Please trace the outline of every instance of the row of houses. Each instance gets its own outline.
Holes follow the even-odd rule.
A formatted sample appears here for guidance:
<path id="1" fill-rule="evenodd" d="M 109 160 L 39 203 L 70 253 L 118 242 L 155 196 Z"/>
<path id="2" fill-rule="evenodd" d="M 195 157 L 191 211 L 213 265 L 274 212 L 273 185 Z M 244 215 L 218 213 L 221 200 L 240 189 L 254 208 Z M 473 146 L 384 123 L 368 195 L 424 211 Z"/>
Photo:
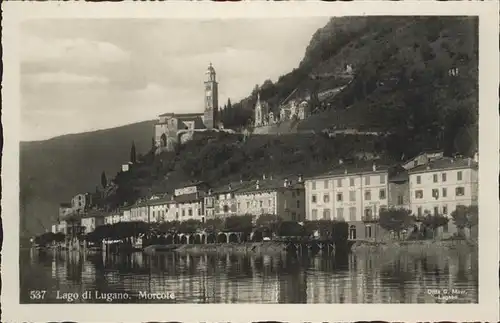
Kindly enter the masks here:
<path id="1" fill-rule="evenodd" d="M 114 212 L 105 213 L 89 210 L 77 216 L 67 216 L 63 209 L 60 214 L 60 223 L 53 226 L 53 231 L 61 231 L 67 234 L 79 232 L 87 233 L 92 231 L 99 225 L 130 221 L 141 221 L 152 223 L 193 220 L 204 222 L 208 219 L 250 214 L 256 219 L 263 214 L 273 214 L 290 221 L 319 220 L 335 220 L 349 222 L 351 239 L 372 239 L 380 229 L 375 227 L 381 211 L 392 207 L 410 209 L 414 215 L 437 214 L 448 216 L 460 205 L 468 206 L 477 204 L 478 184 L 478 167 L 477 158 L 446 158 L 439 154 L 421 154 L 405 164 L 396 173 L 393 167 L 373 164 L 364 166 L 344 164 L 341 160 L 330 172 L 304 178 L 300 175 L 278 178 L 263 176 L 259 179 L 231 183 L 221 187 L 214 188 L 203 182 L 191 183 L 175 190 L 171 193 L 140 200 L 136 204 L 122 208 Z M 74 197 L 74 201 L 81 201 L 79 197 Z"/>

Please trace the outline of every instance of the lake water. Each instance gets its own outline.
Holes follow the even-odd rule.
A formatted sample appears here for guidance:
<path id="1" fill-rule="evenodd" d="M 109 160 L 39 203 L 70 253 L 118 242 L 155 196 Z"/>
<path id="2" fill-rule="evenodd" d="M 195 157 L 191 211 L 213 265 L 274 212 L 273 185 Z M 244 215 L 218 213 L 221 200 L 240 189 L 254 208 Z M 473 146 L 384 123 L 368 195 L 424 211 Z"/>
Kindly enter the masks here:
<path id="1" fill-rule="evenodd" d="M 460 252 L 454 251 L 425 255 L 392 255 L 385 253 L 361 253 L 341 255 L 318 255 L 314 257 L 286 256 L 200 255 L 183 255 L 168 253 L 158 256 L 148 256 L 140 252 L 125 255 L 81 254 L 69 252 L 53 252 L 41 253 L 31 250 L 22 250 L 20 256 L 21 303 L 107 302 L 102 296 L 111 295 L 114 303 L 313 303 L 478 303 L 478 279 L 477 252 Z M 75 299 L 69 300 L 63 295 L 76 295 Z"/>

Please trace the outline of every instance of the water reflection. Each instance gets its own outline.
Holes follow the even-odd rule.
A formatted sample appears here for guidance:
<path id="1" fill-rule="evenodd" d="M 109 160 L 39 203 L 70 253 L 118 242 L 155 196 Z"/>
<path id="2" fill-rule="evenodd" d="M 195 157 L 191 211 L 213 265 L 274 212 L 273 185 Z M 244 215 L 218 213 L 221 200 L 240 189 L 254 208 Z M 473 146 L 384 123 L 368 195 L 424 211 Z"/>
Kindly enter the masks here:
<path id="1" fill-rule="evenodd" d="M 139 299 L 139 292 L 158 293 L 176 293 L 174 302 L 181 303 L 426 303 L 445 302 L 429 294 L 429 289 L 460 289 L 467 293 L 451 301 L 464 303 L 477 302 L 478 278 L 477 253 L 451 253 L 431 255 L 389 255 L 376 253 L 321 255 L 315 257 L 254 255 L 249 256 L 226 254 L 181 255 L 176 253 L 168 253 L 156 256 L 148 256 L 140 252 L 120 255 L 98 253 L 85 255 L 74 252 L 42 253 L 30 251 L 21 253 L 21 302 L 35 302 L 29 299 L 29 290 L 47 290 L 47 296 L 44 302 L 65 302 L 55 299 L 57 293 L 72 292 L 81 294 L 86 291 L 113 292 L 128 292 L 133 298 L 125 302 L 167 302 L 163 300 Z M 78 298 L 75 302 L 90 302 Z"/>

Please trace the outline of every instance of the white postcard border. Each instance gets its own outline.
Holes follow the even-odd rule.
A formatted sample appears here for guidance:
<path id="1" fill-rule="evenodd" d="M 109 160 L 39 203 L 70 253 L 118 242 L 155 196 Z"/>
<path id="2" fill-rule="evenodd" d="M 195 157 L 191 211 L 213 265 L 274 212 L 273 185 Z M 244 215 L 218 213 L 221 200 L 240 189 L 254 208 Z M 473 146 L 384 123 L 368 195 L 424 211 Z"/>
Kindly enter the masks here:
<path id="1" fill-rule="evenodd" d="M 499 55 L 498 51 L 499 37 L 498 2 L 424 2 L 414 1 L 394 2 L 382 1 L 329 3 L 325 2 L 241 2 L 237 3 L 193 2 L 132 2 L 110 3 L 60 2 L 6 2 L 2 4 L 4 14 L 3 27 L 4 68 L 2 121 L 4 133 L 4 147 L 2 159 L 2 208 L 4 236 L 2 271 L 2 292 L 1 299 L 3 319 L 7 322 L 38 321 L 117 322 L 133 322 L 161 320 L 188 322 L 246 322 L 264 320 L 295 322 L 304 321 L 344 321 L 373 320 L 396 321 L 499 321 L 499 210 L 497 177 L 499 173 L 499 117 L 498 113 Z M 479 292 L 479 304 L 292 304 L 270 305 L 246 304 L 177 304 L 173 305 L 151 304 L 59 304 L 55 305 L 35 304 L 19 304 L 19 192 L 19 133 L 20 115 L 19 68 L 17 51 L 20 46 L 17 26 L 21 20 L 55 18 L 194 18 L 264 18 L 345 15 L 476 15 L 480 16 L 479 67 L 480 89 L 479 93 L 480 115 L 479 145 L 480 149 L 479 190 L 480 209 Z"/>

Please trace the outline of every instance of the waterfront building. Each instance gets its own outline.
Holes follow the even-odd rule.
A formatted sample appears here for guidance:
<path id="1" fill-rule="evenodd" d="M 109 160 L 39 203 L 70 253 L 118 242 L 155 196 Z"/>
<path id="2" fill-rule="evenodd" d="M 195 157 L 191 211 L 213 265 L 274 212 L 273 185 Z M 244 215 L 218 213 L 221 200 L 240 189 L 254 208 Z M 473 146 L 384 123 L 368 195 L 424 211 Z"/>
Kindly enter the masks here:
<path id="1" fill-rule="evenodd" d="M 109 225 L 114 224 L 120 222 L 120 220 L 121 216 L 119 212 L 111 212 L 113 213 L 109 213 L 104 216 L 104 224 L 108 224 Z"/>
<path id="2" fill-rule="evenodd" d="M 147 202 L 141 200 L 130 208 L 130 221 L 140 221 L 149 223 L 150 221 L 149 212 L 149 208 L 147 204 Z"/>
<path id="3" fill-rule="evenodd" d="M 120 216 L 120 222 L 130 222 L 131 220 L 131 207 L 129 206 L 122 208 Z"/>
<path id="4" fill-rule="evenodd" d="M 89 194 L 85 193 L 81 193 L 74 196 L 71 201 L 71 212 L 74 213 L 83 213 L 90 203 L 90 198 Z"/>
<path id="5" fill-rule="evenodd" d="M 219 123 L 217 118 L 218 100 L 218 83 L 216 79 L 216 73 L 211 63 L 205 73 L 204 90 L 204 108 L 203 112 L 182 114 L 166 113 L 159 116 L 155 128 L 155 143 L 157 148 L 157 152 L 174 150 L 176 145 L 191 139 L 195 132 L 215 129 Z"/>
<path id="6" fill-rule="evenodd" d="M 104 214 L 103 214 L 99 212 L 90 212 L 82 216 L 81 221 L 81 225 L 83 228 L 83 233 L 88 233 L 94 231 L 97 227 L 105 224 L 105 219 Z"/>
<path id="7" fill-rule="evenodd" d="M 174 195 L 170 195 L 172 196 L 167 196 L 159 198 L 152 199 L 148 201 L 149 212 L 150 216 L 150 221 L 158 223 L 164 222 L 175 221 L 179 221 L 178 214 L 176 214 Z"/>
<path id="8" fill-rule="evenodd" d="M 283 179 L 271 179 L 256 180 L 252 185 L 242 188 L 235 192 L 235 196 L 237 205 L 237 215 L 251 214 L 256 218 L 261 215 L 266 214 L 276 215 L 285 220 L 296 221 L 303 221 L 305 218 L 305 192 L 302 177 L 300 175 L 295 182 L 287 178 Z"/>
<path id="9" fill-rule="evenodd" d="M 175 196 L 175 219 L 178 219 L 179 221 L 196 220 L 203 222 L 205 222 L 204 201 L 204 192 L 196 192 L 194 193 L 186 194 L 178 196 Z"/>
<path id="10" fill-rule="evenodd" d="M 249 187 L 253 183 L 246 181 L 242 181 L 238 182 L 234 182 L 222 187 L 213 190 L 209 190 L 209 192 L 205 198 L 205 202 L 210 202 L 206 204 L 205 209 L 206 214 L 210 214 L 211 218 L 223 218 L 238 215 L 237 201 L 235 193 L 244 188 Z M 213 210 L 210 209 L 209 205 L 213 205 Z"/>
<path id="11" fill-rule="evenodd" d="M 318 220 L 329 220 L 346 221 L 349 225 L 349 238 L 354 239 L 367 239 L 376 238 L 380 229 L 376 223 L 381 210 L 388 207 L 388 167 L 384 166 L 370 165 L 365 166 L 347 165 L 341 163 L 333 170 L 321 175 L 309 178 L 305 181 L 306 201 L 306 219 L 311 221 Z"/>
<path id="12" fill-rule="evenodd" d="M 425 165 L 421 165 L 414 168 L 409 171 L 410 194 L 410 201 L 411 209 L 414 215 L 419 216 L 426 214 L 437 214 L 448 216 L 459 206 L 466 206 L 477 205 L 478 201 L 478 163 L 470 158 L 442 158 L 430 162 Z M 445 233 L 449 228 L 446 226 L 443 229 Z M 451 220 L 449 224 L 453 224 Z"/>

